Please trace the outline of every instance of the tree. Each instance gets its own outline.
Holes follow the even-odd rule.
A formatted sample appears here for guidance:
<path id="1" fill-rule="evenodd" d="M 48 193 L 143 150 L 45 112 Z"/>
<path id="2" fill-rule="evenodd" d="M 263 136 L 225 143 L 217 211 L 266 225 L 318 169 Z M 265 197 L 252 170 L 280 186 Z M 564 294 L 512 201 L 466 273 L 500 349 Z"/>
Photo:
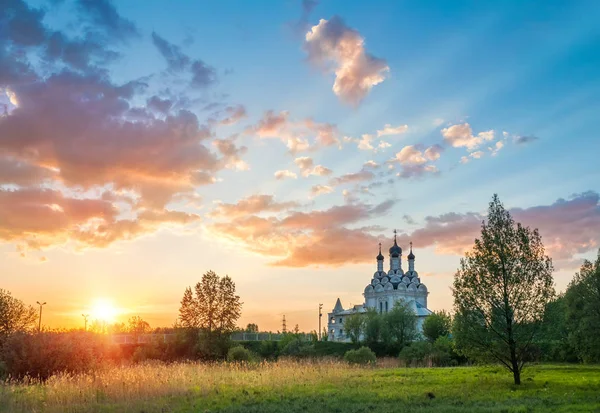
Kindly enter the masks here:
<path id="1" fill-rule="evenodd" d="M 364 339 L 366 344 L 371 347 L 380 341 L 383 323 L 382 316 L 378 314 L 376 310 L 371 308 L 367 310 L 365 317 L 364 334 Z"/>
<path id="2" fill-rule="evenodd" d="M 575 276 L 565 293 L 566 315 L 569 341 L 576 350 L 579 358 L 585 362 L 600 362 L 600 337 L 597 332 L 600 325 L 600 249 L 595 263 L 585 260 L 579 272 Z"/>
<path id="3" fill-rule="evenodd" d="M 248 323 L 245 331 L 249 333 L 258 333 L 259 331 L 258 325 L 254 323 Z"/>
<path id="4" fill-rule="evenodd" d="M 241 308 L 242 304 L 239 296 L 235 294 L 235 284 L 229 276 L 220 278 L 214 271 L 209 271 L 202 276 L 202 280 L 195 285 L 193 290 L 189 287 L 185 290 L 179 311 L 179 319 L 182 326 L 189 328 L 199 328 L 204 330 L 210 334 L 211 332 L 227 333 L 234 330 L 238 319 L 241 315 Z"/>
<path id="5" fill-rule="evenodd" d="M 449 314 L 442 310 L 442 311 L 433 313 L 424 320 L 423 325 L 423 334 L 427 340 L 433 343 L 440 337 L 446 336 L 450 333 L 451 323 L 451 318 Z"/>
<path id="6" fill-rule="evenodd" d="M 456 323 L 453 332 L 457 346 L 463 354 L 469 357 L 487 360 L 492 359 L 500 363 L 513 373 L 514 383 L 520 385 L 520 373 L 527 360 L 547 303 L 554 295 L 551 260 L 545 253 L 540 234 L 537 229 L 531 230 L 514 221 L 495 194 L 489 206 L 487 221 L 482 223 L 481 238 L 476 239 L 472 251 L 466 253 L 455 276 L 453 292 Z"/>
<path id="7" fill-rule="evenodd" d="M 34 328 L 37 317 L 37 312 L 35 308 L 26 305 L 20 300 L 13 297 L 9 291 L 0 288 L 0 339 L 6 336 L 19 331 L 29 331 Z"/>
<path id="8" fill-rule="evenodd" d="M 347 335 L 354 345 L 360 342 L 361 336 L 363 332 L 365 323 L 365 319 L 364 314 L 355 313 L 345 318 L 344 326 Z"/>
<path id="9" fill-rule="evenodd" d="M 407 304 L 402 301 L 397 301 L 389 312 L 383 315 L 382 336 L 383 342 L 389 345 L 392 344 L 402 348 L 417 338 L 417 318 L 414 312 Z"/>
<path id="10" fill-rule="evenodd" d="M 229 276 L 219 277 L 214 271 L 209 271 L 202 276 L 202 280 L 195 285 L 193 289 L 189 287 L 185 289 L 179 312 L 179 320 L 182 326 L 187 328 L 191 331 L 200 330 L 200 338 L 198 350 L 201 356 L 208 358 L 220 357 L 226 354 L 229 334 L 235 330 L 237 321 L 241 315 L 241 306 L 240 297 L 235 294 L 235 284 Z"/>
<path id="11" fill-rule="evenodd" d="M 136 336 L 149 333 L 151 330 L 149 323 L 144 320 L 139 316 L 134 316 L 129 318 L 127 328 L 127 332 Z"/>

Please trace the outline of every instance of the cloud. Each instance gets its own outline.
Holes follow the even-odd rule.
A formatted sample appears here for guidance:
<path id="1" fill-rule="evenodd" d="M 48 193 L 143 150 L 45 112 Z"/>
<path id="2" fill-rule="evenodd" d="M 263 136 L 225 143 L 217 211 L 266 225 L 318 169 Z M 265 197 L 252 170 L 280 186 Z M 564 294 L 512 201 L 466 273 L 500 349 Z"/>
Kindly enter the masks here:
<path id="1" fill-rule="evenodd" d="M 308 55 L 309 61 L 322 67 L 328 68 L 332 66 L 335 73 L 335 80 L 332 90 L 344 102 L 357 105 L 363 100 L 374 86 L 384 81 L 389 68 L 385 60 L 377 58 L 366 52 L 363 37 L 355 30 L 346 26 L 342 19 L 338 16 L 334 16 L 330 21 L 321 19 L 318 25 L 312 27 L 306 35 L 304 48 Z"/>
<path id="2" fill-rule="evenodd" d="M 216 69 L 206 63 L 200 59 L 193 60 L 182 51 L 180 47 L 169 42 L 155 32 L 152 32 L 152 40 L 154 45 L 166 61 L 168 73 L 180 73 L 184 72 L 189 73 L 191 77 L 189 85 L 193 88 L 205 88 L 217 82 L 217 76 Z"/>
<path id="3" fill-rule="evenodd" d="M 120 39 L 125 39 L 134 36 L 139 36 L 139 32 L 134 23 L 120 16 L 115 7 L 109 0 L 78 0 L 77 4 L 80 14 L 88 18 L 95 27 L 103 30 L 106 35 Z"/>
<path id="4" fill-rule="evenodd" d="M 442 149 L 439 145 L 434 145 L 428 148 L 423 151 L 420 145 L 408 145 L 403 147 L 390 162 L 398 162 L 401 166 L 401 171 L 396 175 L 401 178 L 411 178 L 420 177 L 429 174 L 437 174 L 439 172 L 436 166 L 427 162 L 432 162 L 436 161 L 440 158 Z"/>
<path id="5" fill-rule="evenodd" d="M 242 170 L 248 170 L 249 168 L 248 164 L 242 160 L 242 156 L 247 153 L 248 148 L 245 146 L 237 147 L 233 138 L 227 138 L 225 139 L 215 139 L 212 143 L 223 156 L 222 161 L 226 168 Z"/>
<path id="6" fill-rule="evenodd" d="M 222 218 L 233 219 L 244 216 L 264 212 L 278 212 L 298 206 L 297 202 L 286 202 L 280 203 L 275 201 L 274 196 L 270 195 L 252 195 L 239 201 L 235 204 L 228 204 L 224 203 L 220 204 L 212 211 L 208 215 L 212 218 Z"/>
<path id="7" fill-rule="evenodd" d="M 238 105 L 234 106 L 230 106 L 226 107 L 224 111 L 226 116 L 220 120 L 218 124 L 225 125 L 230 125 L 234 124 L 247 117 L 246 108 L 242 105 Z"/>
<path id="8" fill-rule="evenodd" d="M 376 162 L 372 160 L 368 160 L 370 161 L 365 162 L 363 166 L 366 167 L 377 169 L 380 165 Z"/>
<path id="9" fill-rule="evenodd" d="M 305 119 L 301 121 L 292 121 L 289 116 L 289 112 L 283 111 L 276 113 L 270 109 L 263 116 L 256 125 L 246 128 L 245 132 L 248 134 L 254 134 L 261 138 L 278 138 L 286 145 L 292 154 L 340 144 L 337 127 L 334 124 L 317 122 L 310 118 Z"/>
<path id="10" fill-rule="evenodd" d="M 424 155 L 429 161 L 435 161 L 439 159 L 443 151 L 443 147 L 437 144 L 435 144 L 425 150 Z"/>
<path id="11" fill-rule="evenodd" d="M 297 174 L 291 171 L 287 170 L 279 170 L 274 173 L 274 177 L 278 180 L 291 179 L 297 179 Z"/>
<path id="12" fill-rule="evenodd" d="M 351 173 L 345 174 L 341 176 L 330 179 L 330 185 L 335 186 L 343 185 L 344 184 L 353 183 L 372 180 L 376 176 L 370 171 L 366 170 L 362 170 L 356 173 Z"/>
<path id="13" fill-rule="evenodd" d="M 306 177 L 311 175 L 322 176 L 327 176 L 332 174 L 331 170 L 321 165 L 314 166 L 314 162 L 312 158 L 308 157 L 297 157 L 294 161 L 301 171 L 302 176 Z"/>
<path id="14" fill-rule="evenodd" d="M 472 151 L 479 147 L 484 141 L 491 141 L 495 138 L 495 134 L 493 130 L 478 133 L 477 135 L 473 135 L 472 129 L 469 123 L 464 123 L 450 126 L 441 130 L 442 135 L 449 144 L 454 147 L 465 147 L 468 151 Z"/>
<path id="15" fill-rule="evenodd" d="M 383 129 L 377 131 L 377 136 L 379 137 L 391 135 L 397 135 L 405 133 L 408 129 L 408 125 L 400 125 L 396 127 L 392 127 L 391 124 L 385 124 Z"/>
<path id="16" fill-rule="evenodd" d="M 539 140 L 539 137 L 533 135 L 529 135 L 527 136 L 515 136 L 514 138 L 514 142 L 519 145 L 522 145 L 531 143 L 536 141 Z"/>
<path id="17" fill-rule="evenodd" d="M 333 192 L 334 189 L 330 186 L 318 184 L 313 186 L 312 185 L 310 192 L 311 196 L 314 197 L 321 195 L 326 194 Z"/>
<path id="18" fill-rule="evenodd" d="M 208 225 L 209 231 L 217 238 L 227 240 L 237 245 L 244 245 L 248 251 L 275 259 L 271 264 L 276 266 L 301 267 L 312 265 L 338 266 L 371 260 L 379 238 L 370 234 L 376 227 L 364 227 L 356 229 L 349 229 L 344 226 L 388 213 L 394 205 L 394 201 L 387 201 L 377 205 L 357 204 L 330 207 L 330 209 L 307 212 L 288 212 L 286 216 L 280 218 L 272 217 L 261 217 L 254 215 L 241 215 L 236 218 Z"/>
<path id="19" fill-rule="evenodd" d="M 600 245 L 600 195 L 595 192 L 579 193 L 568 199 L 560 199 L 549 205 L 534 206 L 527 208 L 513 208 L 509 210 L 515 221 L 532 228 L 538 228 L 547 252 L 558 266 L 569 263 L 579 254 L 583 254 L 597 249 Z M 434 217 L 427 217 L 425 226 L 409 234 L 403 234 L 401 238 L 403 242 L 413 241 L 418 248 L 434 246 L 439 253 L 459 255 L 472 248 L 475 238 L 480 236 L 481 223 L 486 217 L 478 213 L 470 212 L 466 213 L 449 213 Z"/>
<path id="20" fill-rule="evenodd" d="M 0 8 L 0 88 L 10 91 L 13 106 L 0 119 L 0 239 L 28 249 L 43 248 L 65 243 L 75 248 L 108 246 L 111 242 L 134 238 L 166 226 L 191 224 L 199 220 L 199 216 L 171 209 L 169 204 L 198 198 L 196 187 L 216 182 L 216 173 L 245 151 L 226 139 L 214 144 L 222 159 L 205 145 L 214 134 L 209 124 L 203 124 L 195 114 L 180 107 L 179 98 L 165 92 L 152 96 L 146 92 L 157 89 L 149 83 L 153 77 L 121 83 L 115 82 L 105 64 L 117 58 L 119 54 L 109 48 L 111 42 L 135 35 L 137 30 L 129 21 L 120 17 L 110 2 L 99 0 L 86 0 L 78 3 L 84 24 L 79 26 L 74 36 L 44 26 L 44 10 L 32 8 L 20 0 L 11 0 L 9 8 Z M 192 62 L 177 48 L 155 34 L 153 40 L 166 56 L 172 69 L 191 70 Z"/>

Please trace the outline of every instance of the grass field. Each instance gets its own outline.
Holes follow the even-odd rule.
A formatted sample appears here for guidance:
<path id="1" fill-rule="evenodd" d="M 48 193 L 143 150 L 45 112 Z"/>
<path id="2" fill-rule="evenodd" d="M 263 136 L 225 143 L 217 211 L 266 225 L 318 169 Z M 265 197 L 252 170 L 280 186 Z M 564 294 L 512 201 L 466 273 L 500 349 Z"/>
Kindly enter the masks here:
<path id="1" fill-rule="evenodd" d="M 0 387 L 0 412 L 232 412 L 396 412 L 400 411 L 437 412 L 489 411 L 494 412 L 600 412 L 600 366 L 556 365 L 537 365 L 524 370 L 522 386 L 511 385 L 512 376 L 498 367 L 412 368 L 383 367 L 373 368 L 352 367 L 340 362 L 303 363 L 278 362 L 245 367 L 222 364 L 150 364 L 110 369 L 90 375 L 56 376 L 44 384 L 5 384 Z"/>

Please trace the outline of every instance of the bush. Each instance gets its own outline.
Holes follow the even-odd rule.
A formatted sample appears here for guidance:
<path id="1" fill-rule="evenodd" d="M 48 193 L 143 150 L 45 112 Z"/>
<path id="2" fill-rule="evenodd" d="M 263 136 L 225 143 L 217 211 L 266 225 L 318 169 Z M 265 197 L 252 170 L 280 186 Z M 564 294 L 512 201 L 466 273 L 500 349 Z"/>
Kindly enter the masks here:
<path id="1" fill-rule="evenodd" d="M 252 353 L 248 350 L 242 346 L 238 346 L 231 347 L 227 354 L 227 361 L 232 362 L 248 362 L 252 360 Z"/>
<path id="2" fill-rule="evenodd" d="M 315 346 L 310 343 L 303 342 L 297 338 L 288 342 L 282 349 L 280 353 L 281 355 L 293 357 L 298 358 L 307 358 L 316 356 Z"/>
<path id="3" fill-rule="evenodd" d="M 404 347 L 400 352 L 399 356 L 400 360 L 404 361 L 407 365 L 414 364 L 420 364 L 424 362 L 426 358 L 430 358 L 433 348 L 431 343 L 424 341 L 420 341 L 418 342 L 414 342 L 409 345 Z"/>
<path id="4" fill-rule="evenodd" d="M 279 347 L 277 341 L 262 341 L 259 346 L 258 353 L 260 356 L 266 359 L 276 359 L 279 355 Z"/>
<path id="5" fill-rule="evenodd" d="M 369 365 L 374 365 L 376 362 L 376 356 L 374 352 L 367 347 L 362 346 L 360 349 L 347 351 L 343 358 L 350 364 Z"/>

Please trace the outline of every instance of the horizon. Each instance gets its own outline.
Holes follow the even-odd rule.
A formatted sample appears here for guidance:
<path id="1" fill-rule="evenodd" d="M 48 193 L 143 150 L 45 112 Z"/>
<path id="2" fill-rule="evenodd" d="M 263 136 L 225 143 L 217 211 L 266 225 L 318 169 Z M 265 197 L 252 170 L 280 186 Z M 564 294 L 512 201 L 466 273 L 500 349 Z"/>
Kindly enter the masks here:
<path id="1" fill-rule="evenodd" d="M 42 325 L 51 328 L 83 328 L 82 313 L 121 322 L 138 315 L 155 328 L 174 324 L 185 288 L 196 284 L 207 270 L 232 277 L 243 305 L 239 326 L 255 322 L 262 331 L 278 331 L 284 314 L 289 329 L 298 324 L 301 331 L 317 330 L 319 303 L 327 315 L 338 297 L 346 308 L 363 302 L 363 291 L 373 275 L 381 242 L 386 270 L 395 229 L 405 259 L 412 241 L 416 268 L 429 291 L 428 309 L 452 310 L 451 284 L 461 258 L 472 246 L 493 194 L 497 193 L 517 223 L 539 229 L 547 254 L 553 259 L 556 290 L 563 292 L 583 261 L 595 257 L 600 246 L 600 168 L 594 168 L 600 148 L 596 124 L 600 103 L 599 4 L 591 1 L 557 6 L 513 1 L 496 4 L 433 5 L 328 1 L 172 3 L 166 16 L 163 2 L 138 0 L 122 3 L 98 0 L 71 1 L 11 0 L 14 14 L 0 12 L 0 32 L 0 286 L 29 305 L 44 301 Z"/>

